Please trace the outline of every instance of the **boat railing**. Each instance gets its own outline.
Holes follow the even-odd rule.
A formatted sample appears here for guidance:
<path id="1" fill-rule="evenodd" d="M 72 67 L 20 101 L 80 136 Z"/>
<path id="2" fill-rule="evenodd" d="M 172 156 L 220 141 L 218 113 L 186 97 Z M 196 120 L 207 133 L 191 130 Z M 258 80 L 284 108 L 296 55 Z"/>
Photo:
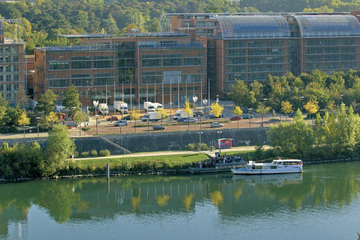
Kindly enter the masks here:
<path id="1" fill-rule="evenodd" d="M 283 160 L 287 158 L 281 157 L 272 157 L 274 158 L 270 158 L 261 160 L 256 160 L 255 163 L 265 163 L 269 162 L 270 163 L 274 160 Z"/>

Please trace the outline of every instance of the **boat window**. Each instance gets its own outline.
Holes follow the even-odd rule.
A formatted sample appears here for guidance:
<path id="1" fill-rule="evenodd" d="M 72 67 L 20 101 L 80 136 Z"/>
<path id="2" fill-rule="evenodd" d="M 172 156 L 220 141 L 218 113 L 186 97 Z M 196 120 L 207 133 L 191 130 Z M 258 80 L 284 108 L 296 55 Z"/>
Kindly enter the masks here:
<path id="1" fill-rule="evenodd" d="M 263 166 L 256 166 L 256 169 L 263 169 Z"/>
<path id="2" fill-rule="evenodd" d="M 271 169 L 277 169 L 277 166 L 271 166 Z"/>

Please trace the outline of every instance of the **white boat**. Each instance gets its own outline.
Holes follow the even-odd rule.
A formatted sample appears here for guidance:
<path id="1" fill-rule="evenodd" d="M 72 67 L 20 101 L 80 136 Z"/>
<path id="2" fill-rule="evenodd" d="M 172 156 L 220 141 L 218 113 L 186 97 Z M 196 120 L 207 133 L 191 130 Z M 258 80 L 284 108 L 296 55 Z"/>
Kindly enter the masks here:
<path id="1" fill-rule="evenodd" d="M 254 175 L 273 174 L 296 173 L 301 173 L 303 169 L 303 161 L 298 159 L 276 159 L 278 160 L 274 160 L 270 163 L 255 163 L 254 161 L 250 161 L 246 166 L 245 168 L 235 168 L 231 169 L 232 173 L 236 175 Z"/>

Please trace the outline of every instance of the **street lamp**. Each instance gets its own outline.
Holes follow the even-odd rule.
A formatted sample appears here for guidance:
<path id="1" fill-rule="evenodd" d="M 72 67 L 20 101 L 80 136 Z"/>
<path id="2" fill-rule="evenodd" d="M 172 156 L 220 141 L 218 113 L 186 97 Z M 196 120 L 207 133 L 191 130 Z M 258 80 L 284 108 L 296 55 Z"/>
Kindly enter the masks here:
<path id="1" fill-rule="evenodd" d="M 201 135 L 204 133 L 202 132 L 198 132 L 199 136 L 199 152 L 201 152 Z"/>
<path id="2" fill-rule="evenodd" d="M 172 106 L 173 102 L 170 101 L 169 103 L 170 107 L 170 120 L 169 120 L 171 124 L 172 116 Z"/>
<path id="3" fill-rule="evenodd" d="M 251 116 L 252 108 L 247 109 L 249 110 L 249 119 L 250 129 L 251 127 Z"/>
<path id="4" fill-rule="evenodd" d="M 95 116 L 96 118 L 96 134 L 98 134 L 98 119 L 99 115 L 96 114 Z"/>
<path id="5" fill-rule="evenodd" d="M 221 152 L 221 146 L 220 142 L 221 144 L 220 138 L 220 134 L 223 132 L 221 131 L 217 131 L 218 135 L 219 135 L 218 140 L 219 152 L 219 156 Z"/>
<path id="6" fill-rule="evenodd" d="M 207 116 L 207 111 L 206 108 L 207 110 L 207 106 L 208 100 L 207 99 L 203 99 L 202 102 L 205 106 L 205 116 Z"/>
<path id="7" fill-rule="evenodd" d="M 36 119 L 37 124 L 37 128 L 38 138 L 39 136 L 39 122 L 41 118 L 39 117 L 34 118 Z"/>

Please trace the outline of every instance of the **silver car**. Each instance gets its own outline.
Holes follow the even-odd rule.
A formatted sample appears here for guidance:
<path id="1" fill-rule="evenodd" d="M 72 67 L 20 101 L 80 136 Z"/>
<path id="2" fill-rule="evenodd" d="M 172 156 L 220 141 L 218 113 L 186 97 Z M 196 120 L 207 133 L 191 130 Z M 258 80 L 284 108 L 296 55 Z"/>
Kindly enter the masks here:
<path id="1" fill-rule="evenodd" d="M 212 124 L 211 122 L 211 126 L 212 128 L 223 127 L 223 124 L 217 122 L 213 122 Z"/>
<path id="2" fill-rule="evenodd" d="M 127 126 L 128 124 L 127 120 L 120 120 L 116 122 L 115 121 L 114 126 Z"/>

